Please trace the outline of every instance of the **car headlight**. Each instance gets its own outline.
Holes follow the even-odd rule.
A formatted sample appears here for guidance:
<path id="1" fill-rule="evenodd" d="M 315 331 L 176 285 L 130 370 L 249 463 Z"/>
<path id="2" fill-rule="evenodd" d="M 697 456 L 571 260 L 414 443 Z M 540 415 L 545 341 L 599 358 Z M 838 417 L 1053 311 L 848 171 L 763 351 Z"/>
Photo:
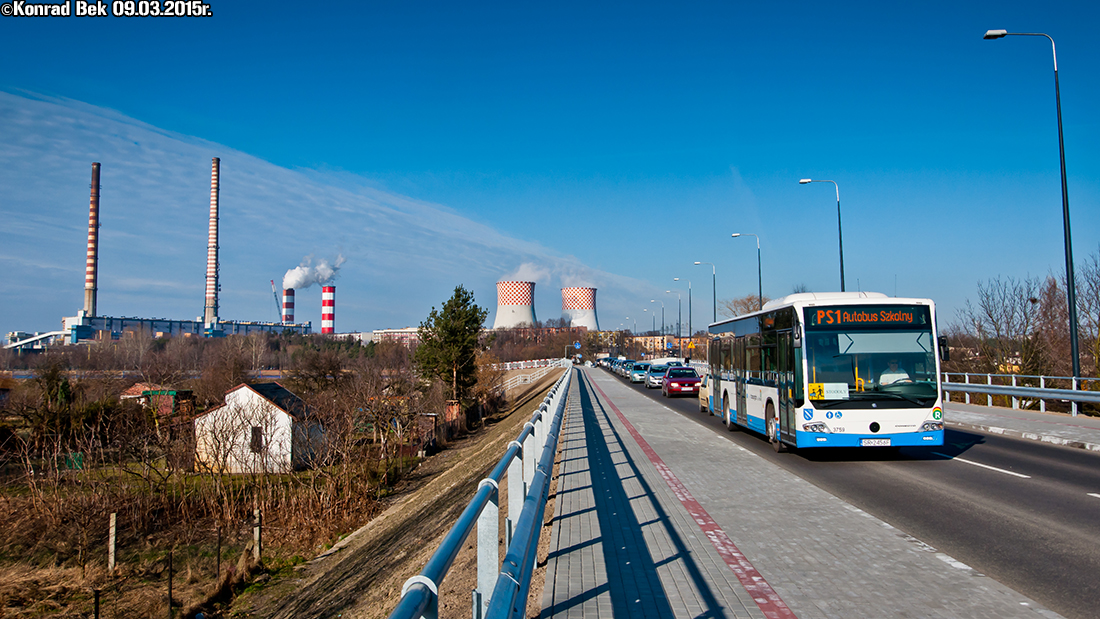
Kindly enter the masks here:
<path id="1" fill-rule="evenodd" d="M 803 424 L 803 430 L 808 432 L 825 433 L 829 433 L 830 431 L 828 427 L 825 423 L 821 422 L 812 422 L 814 423 Z"/>
<path id="2" fill-rule="evenodd" d="M 922 432 L 943 431 L 943 423 L 939 421 L 925 421 L 921 427 L 919 431 Z"/>

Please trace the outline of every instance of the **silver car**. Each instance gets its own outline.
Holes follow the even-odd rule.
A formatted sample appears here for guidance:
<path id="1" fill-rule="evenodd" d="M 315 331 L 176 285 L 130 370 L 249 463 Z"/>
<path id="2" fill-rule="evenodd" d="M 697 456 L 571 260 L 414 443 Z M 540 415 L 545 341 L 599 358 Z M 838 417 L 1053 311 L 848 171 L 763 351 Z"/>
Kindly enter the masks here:
<path id="1" fill-rule="evenodd" d="M 663 379 L 668 367 L 667 365 L 651 365 L 646 374 L 644 383 L 645 383 L 646 388 L 661 388 Z"/>

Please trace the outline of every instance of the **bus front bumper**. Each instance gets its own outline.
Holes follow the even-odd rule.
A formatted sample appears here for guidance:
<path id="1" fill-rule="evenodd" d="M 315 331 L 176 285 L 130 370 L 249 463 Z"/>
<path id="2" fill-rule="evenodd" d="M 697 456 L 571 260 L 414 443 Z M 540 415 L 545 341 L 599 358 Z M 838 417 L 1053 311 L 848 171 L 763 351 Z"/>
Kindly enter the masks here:
<path id="1" fill-rule="evenodd" d="M 798 432 L 796 439 L 796 448 L 828 447 L 856 447 L 879 446 L 899 447 L 906 446 L 942 446 L 944 442 L 944 430 L 937 431 L 888 434 L 820 433 L 807 432 L 803 431 Z"/>

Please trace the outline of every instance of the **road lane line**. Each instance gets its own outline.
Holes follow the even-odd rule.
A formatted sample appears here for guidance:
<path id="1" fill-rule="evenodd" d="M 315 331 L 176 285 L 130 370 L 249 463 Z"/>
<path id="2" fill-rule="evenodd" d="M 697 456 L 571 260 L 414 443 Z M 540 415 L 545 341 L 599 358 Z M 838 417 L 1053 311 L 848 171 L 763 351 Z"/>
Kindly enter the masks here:
<path id="1" fill-rule="evenodd" d="M 1087 493 L 1088 496 L 1091 496 L 1096 498 L 1100 498 L 1100 494 L 1096 493 Z"/>
<path id="2" fill-rule="evenodd" d="M 1030 476 L 983 464 L 976 462 L 963 459 L 936 452 L 932 452 L 936 455 L 941 456 L 956 461 L 962 462 L 987 469 L 1021 478 L 1030 479 Z"/>

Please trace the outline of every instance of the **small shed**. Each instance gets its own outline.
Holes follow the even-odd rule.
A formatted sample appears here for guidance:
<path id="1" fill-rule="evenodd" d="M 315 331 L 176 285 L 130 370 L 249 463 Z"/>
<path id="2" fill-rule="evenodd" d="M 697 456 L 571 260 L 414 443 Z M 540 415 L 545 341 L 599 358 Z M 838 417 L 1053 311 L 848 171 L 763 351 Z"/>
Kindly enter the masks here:
<path id="1" fill-rule="evenodd" d="M 279 473 L 311 468 L 320 452 L 325 430 L 313 417 L 302 399 L 278 383 L 261 383 L 252 385 L 242 384 L 227 392 L 224 404 L 208 410 L 195 418 L 195 462 L 197 468 L 229 473 Z"/>

